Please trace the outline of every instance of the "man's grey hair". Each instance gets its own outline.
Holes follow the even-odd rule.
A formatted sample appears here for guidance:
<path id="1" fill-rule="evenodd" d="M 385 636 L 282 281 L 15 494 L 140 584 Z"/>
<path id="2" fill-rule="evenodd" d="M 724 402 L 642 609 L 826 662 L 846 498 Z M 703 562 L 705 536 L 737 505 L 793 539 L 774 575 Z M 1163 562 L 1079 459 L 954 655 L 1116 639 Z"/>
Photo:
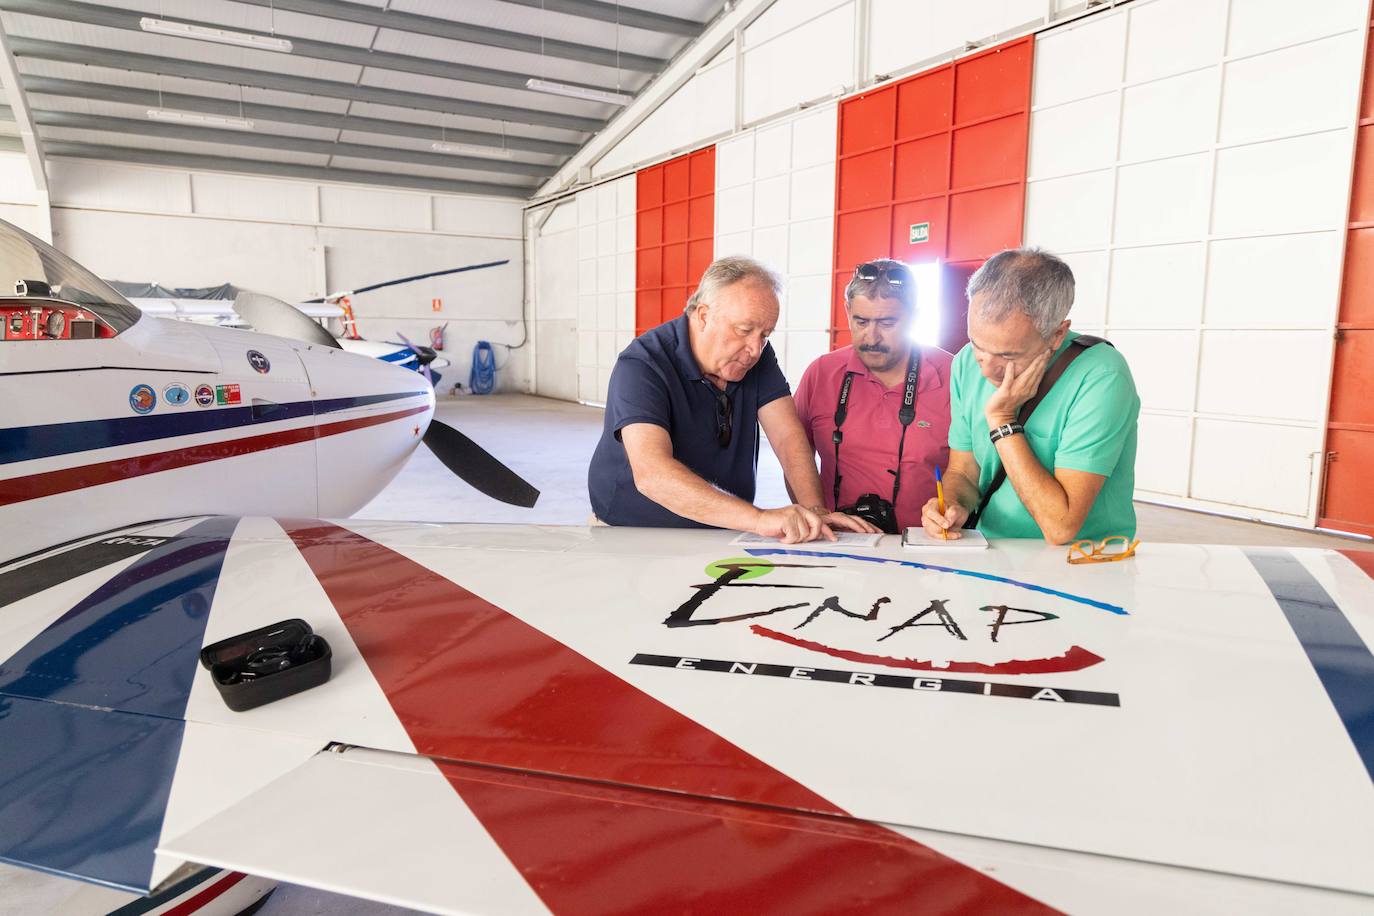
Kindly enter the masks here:
<path id="1" fill-rule="evenodd" d="M 896 300 L 908 311 L 913 311 L 916 303 L 916 291 L 914 281 L 903 284 L 894 285 L 890 283 L 887 275 L 883 274 L 876 279 L 864 280 L 855 276 L 848 283 L 844 292 L 846 306 L 850 305 L 857 295 L 875 301 L 881 298 Z M 885 270 L 895 267 L 908 267 L 902 262 L 891 259 L 877 259 L 867 262 Z"/>
<path id="2" fill-rule="evenodd" d="M 1040 248 L 1029 247 L 1001 251 L 985 262 L 971 277 L 966 288 L 971 308 L 974 295 L 982 294 L 977 313 L 984 320 L 995 322 L 1003 320 L 1015 311 L 1020 311 L 1029 317 L 1043 338 L 1048 340 L 1068 315 L 1074 300 L 1075 281 L 1071 269 L 1062 259 Z"/>
<path id="3" fill-rule="evenodd" d="M 753 281 L 766 285 L 780 299 L 783 289 L 783 281 L 780 275 L 760 262 L 745 256 L 726 256 L 718 259 L 711 263 L 703 274 L 698 287 L 689 299 L 684 310 L 688 314 L 693 313 L 700 302 L 711 303 L 721 290 L 740 282 Z"/>

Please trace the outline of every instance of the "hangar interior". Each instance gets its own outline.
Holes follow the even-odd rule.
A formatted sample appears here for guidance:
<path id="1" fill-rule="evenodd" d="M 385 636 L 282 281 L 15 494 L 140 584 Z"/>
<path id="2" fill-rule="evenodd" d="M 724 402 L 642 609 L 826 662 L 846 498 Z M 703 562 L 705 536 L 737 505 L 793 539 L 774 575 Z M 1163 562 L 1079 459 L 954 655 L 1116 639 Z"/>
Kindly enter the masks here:
<path id="1" fill-rule="evenodd" d="M 1299 528 L 1374 533 L 1374 508 L 1359 472 L 1374 448 L 1367 400 L 1369 187 L 1364 175 L 1366 3 L 1334 0 L 1295 16 L 1285 4 L 1220 0 L 1074 4 L 1023 0 L 978 4 L 884 0 L 603 4 L 443 3 L 257 2 L 118 3 L 2 0 L 7 122 L 0 122 L 0 215 L 50 240 L 106 278 L 193 288 L 228 282 L 294 302 L 464 264 L 509 260 L 507 266 L 357 295 L 352 305 L 362 336 L 424 340 L 441 324 L 452 380 L 467 384 L 474 341 L 494 344 L 497 390 L 599 406 L 616 356 L 637 333 L 676 313 L 712 256 L 751 254 L 783 273 L 788 284 L 773 348 L 793 385 L 813 358 L 847 341 L 839 293 L 852 261 L 887 254 L 922 266 L 923 333 L 952 352 L 963 343 L 963 282 L 990 253 L 1025 242 L 1062 254 L 1077 274 L 1074 328 L 1108 337 L 1129 358 L 1141 392 L 1139 499 Z M 174 12 L 181 23 L 288 39 L 291 51 L 220 44 L 140 26 Z M 573 98 L 526 89 L 528 77 L 567 82 L 593 96 Z"/>
<path id="2" fill-rule="evenodd" d="M 787 280 L 772 349 L 792 386 L 816 357 L 849 343 L 842 294 L 857 262 L 891 256 L 916 268 L 922 341 L 955 352 L 967 342 L 965 285 L 975 269 L 999 250 L 1034 244 L 1064 257 L 1077 277 L 1073 329 L 1107 338 L 1128 360 L 1141 396 L 1136 486 L 1142 540 L 1367 548 L 1374 533 L 1374 396 L 1374 73 L 1367 58 L 1374 37 L 1369 0 L 987 0 L 77 0 L 0 0 L 0 217 L 51 243 L 105 279 L 191 289 L 230 283 L 296 304 L 344 293 L 359 336 L 443 344 L 439 412 L 546 492 L 539 509 L 500 507 L 457 485 L 423 449 L 360 518 L 583 524 L 590 511 L 585 478 L 615 360 L 636 335 L 678 315 L 711 260 L 734 253 L 759 258 Z M 396 911 L 378 904 L 347 904 L 300 890 L 262 913 L 355 906 L 358 913 Z M 494 394 L 472 393 L 474 348 L 485 341 L 494 351 Z M 789 503 L 775 459 L 762 457 L 759 504 Z M 407 284 L 352 294 L 368 284 L 416 276 Z"/>

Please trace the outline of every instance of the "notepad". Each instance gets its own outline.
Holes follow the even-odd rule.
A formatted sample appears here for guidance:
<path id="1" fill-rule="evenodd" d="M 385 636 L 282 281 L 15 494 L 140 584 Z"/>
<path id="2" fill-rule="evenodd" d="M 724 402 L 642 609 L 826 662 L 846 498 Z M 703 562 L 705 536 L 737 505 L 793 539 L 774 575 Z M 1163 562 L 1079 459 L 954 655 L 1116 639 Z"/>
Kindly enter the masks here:
<path id="1" fill-rule="evenodd" d="M 824 538 L 808 543 L 813 546 L 878 547 L 884 536 L 880 533 L 871 534 L 839 530 L 835 530 L 836 540 L 834 541 Z M 744 532 L 729 543 L 734 546 L 774 546 L 784 544 L 779 538 L 759 535 L 751 532 Z"/>
<path id="2" fill-rule="evenodd" d="M 976 529 L 963 529 L 959 538 L 946 539 L 929 535 L 922 527 L 908 527 L 903 532 L 902 545 L 905 549 L 914 550 L 934 549 L 947 550 L 967 550 L 986 549 L 989 545 L 985 535 Z"/>

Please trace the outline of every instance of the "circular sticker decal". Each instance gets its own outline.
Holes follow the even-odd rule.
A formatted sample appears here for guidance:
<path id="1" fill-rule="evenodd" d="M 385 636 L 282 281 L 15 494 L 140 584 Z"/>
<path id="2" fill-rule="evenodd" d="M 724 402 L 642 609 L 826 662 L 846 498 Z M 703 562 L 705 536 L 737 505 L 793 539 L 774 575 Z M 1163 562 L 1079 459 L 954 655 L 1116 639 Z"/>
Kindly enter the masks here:
<path id="1" fill-rule="evenodd" d="M 261 374 L 267 374 L 270 370 L 270 363 L 267 357 L 259 351 L 250 349 L 247 353 L 247 360 L 254 370 Z"/>
<path id="2" fill-rule="evenodd" d="M 194 395 L 196 403 L 202 407 L 211 406 L 215 401 L 215 392 L 213 387 L 209 385 L 203 384 L 196 387 Z"/>
<path id="3" fill-rule="evenodd" d="M 184 385 L 180 383 L 172 383 L 165 387 L 163 391 L 163 396 L 166 403 L 172 406 L 178 407 L 183 406 L 189 402 L 191 397 L 189 389 Z"/>
<path id="4" fill-rule="evenodd" d="M 129 395 L 129 402 L 132 409 L 139 414 L 148 414 L 156 407 L 157 397 L 153 388 L 146 384 L 139 384 L 132 389 Z"/>

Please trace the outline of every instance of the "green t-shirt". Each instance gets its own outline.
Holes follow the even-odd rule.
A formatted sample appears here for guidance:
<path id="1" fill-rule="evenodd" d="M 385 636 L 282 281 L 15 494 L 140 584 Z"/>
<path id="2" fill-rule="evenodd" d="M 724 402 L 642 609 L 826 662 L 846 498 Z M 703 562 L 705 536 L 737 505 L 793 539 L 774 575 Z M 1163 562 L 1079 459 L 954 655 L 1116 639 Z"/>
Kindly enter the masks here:
<path id="1" fill-rule="evenodd" d="M 1126 360 L 1112 347 L 1102 343 L 1081 353 L 1046 395 L 1027 422 L 1026 437 L 1036 457 L 1049 472 L 1061 467 L 1101 475 L 1107 478 L 1077 536 L 1097 540 L 1113 535 L 1135 536 L 1136 518 L 1132 501 L 1140 401 Z M 972 451 L 980 469 L 979 490 L 987 489 L 1001 461 L 990 439 L 983 408 L 997 387 L 981 375 L 970 345 L 966 345 L 955 357 L 951 371 L 951 421 L 949 439 L 951 450 Z M 989 538 L 1040 538 L 1044 535 L 1018 497 L 1010 480 L 1006 480 L 990 501 L 977 527 Z M 1079 335 L 1070 331 L 1055 358 Z"/>

